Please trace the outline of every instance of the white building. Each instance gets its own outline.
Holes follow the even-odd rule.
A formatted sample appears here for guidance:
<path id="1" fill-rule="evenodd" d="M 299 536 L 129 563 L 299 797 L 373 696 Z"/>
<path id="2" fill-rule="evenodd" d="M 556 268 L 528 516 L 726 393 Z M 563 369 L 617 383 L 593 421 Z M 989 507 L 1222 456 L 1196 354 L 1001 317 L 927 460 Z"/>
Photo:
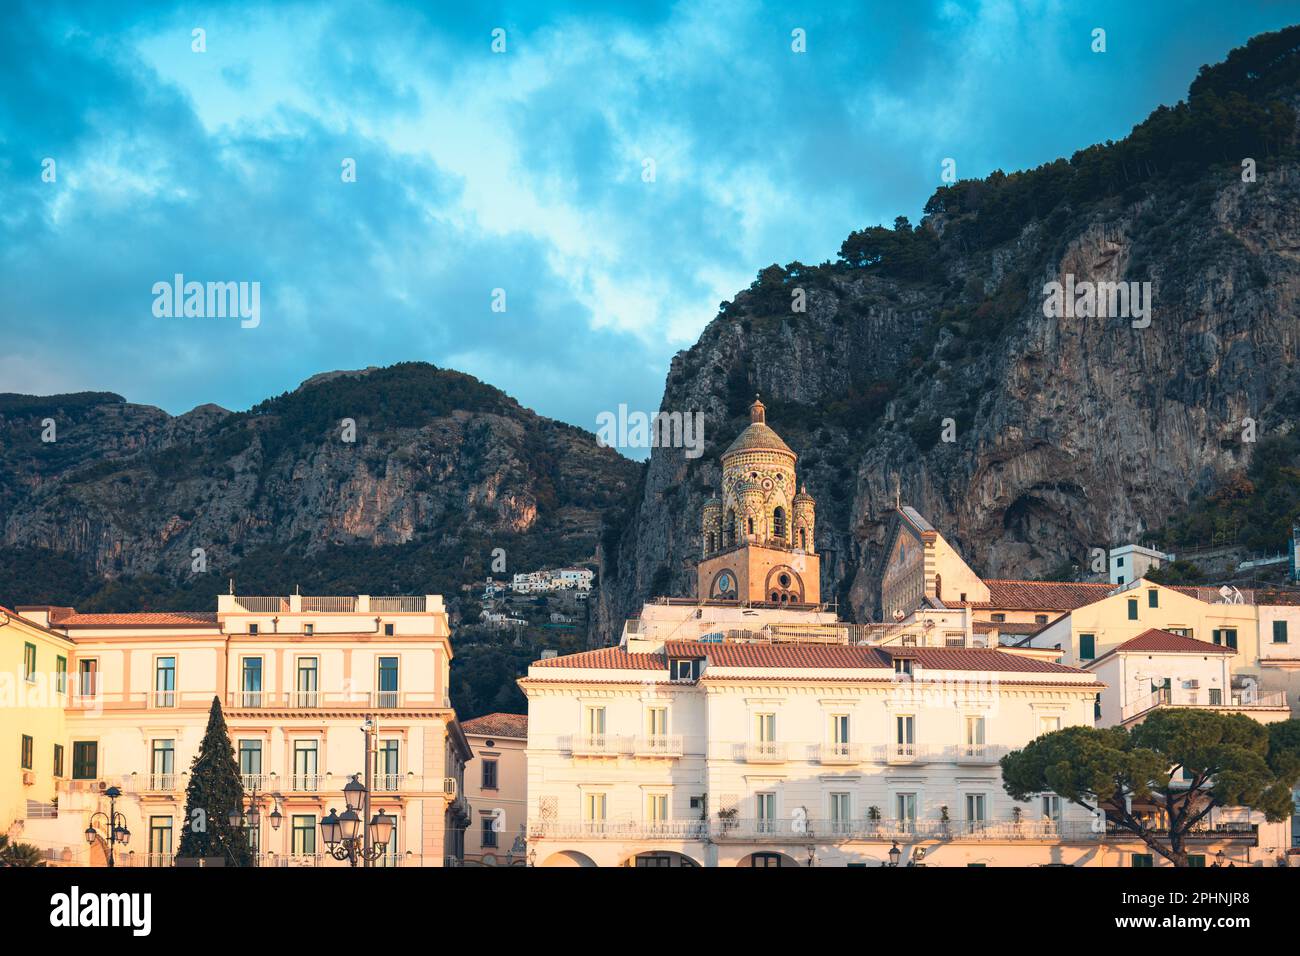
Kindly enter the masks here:
<path id="1" fill-rule="evenodd" d="M 1166 561 L 1170 560 L 1169 556 L 1160 551 L 1138 545 L 1130 544 L 1109 550 L 1109 580 L 1112 585 L 1123 585 L 1145 577 L 1149 570 L 1160 568 Z"/>
<path id="2" fill-rule="evenodd" d="M 530 730 L 528 753 L 529 845 L 539 865 L 827 865 L 882 865 L 896 843 L 907 860 L 940 865 L 1076 862 L 1097 858 L 1102 841 L 1086 812 L 1049 795 L 1032 804 L 1017 804 L 1002 790 L 998 758 L 1037 735 L 1072 724 L 1091 725 L 1097 685 L 1092 674 L 995 649 L 665 641 L 650 651 L 643 642 L 536 662 L 520 683 L 529 698 Z"/>
<path id="3" fill-rule="evenodd" d="M 1201 708 L 1228 713 L 1243 713 L 1265 723 L 1288 719 L 1291 714 L 1284 695 L 1262 693 L 1255 678 L 1234 678 L 1231 671 L 1235 649 L 1166 631 L 1151 628 L 1082 666 L 1096 675 L 1105 688 L 1100 697 L 1097 723 L 1101 726 L 1133 726 L 1158 708 Z"/>

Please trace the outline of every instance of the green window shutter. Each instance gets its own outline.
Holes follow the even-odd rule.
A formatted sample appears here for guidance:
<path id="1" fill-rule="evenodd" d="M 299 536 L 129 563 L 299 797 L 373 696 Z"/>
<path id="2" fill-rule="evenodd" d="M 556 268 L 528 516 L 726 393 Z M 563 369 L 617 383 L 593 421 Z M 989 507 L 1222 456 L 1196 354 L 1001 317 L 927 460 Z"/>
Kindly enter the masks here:
<path id="1" fill-rule="evenodd" d="M 1138 602 L 1136 598 L 1130 598 L 1128 601 L 1128 619 L 1133 620 L 1138 620 Z"/>
<path id="2" fill-rule="evenodd" d="M 1274 643 L 1288 643 L 1287 625 L 1287 621 L 1283 620 L 1275 620 L 1272 627 L 1273 633 L 1272 639 Z"/>
<path id="3" fill-rule="evenodd" d="M 1159 604 L 1158 598 L 1160 593 L 1155 589 L 1150 589 L 1148 592 L 1148 603 L 1150 608 L 1158 608 Z"/>
<path id="4" fill-rule="evenodd" d="M 1212 640 L 1215 645 L 1222 645 L 1222 637 L 1220 629 L 1214 629 L 1212 632 Z"/>
<path id="5" fill-rule="evenodd" d="M 1095 635 L 1091 634 L 1079 634 L 1079 656 L 1080 660 L 1090 660 L 1095 659 Z"/>
<path id="6" fill-rule="evenodd" d="M 1235 650 L 1237 647 L 1237 633 L 1236 629 L 1225 629 L 1224 634 L 1227 646 Z"/>
<path id="7" fill-rule="evenodd" d="M 1187 858 L 1187 863 L 1189 868 L 1205 868 L 1205 856 L 1202 854 L 1189 854 Z"/>

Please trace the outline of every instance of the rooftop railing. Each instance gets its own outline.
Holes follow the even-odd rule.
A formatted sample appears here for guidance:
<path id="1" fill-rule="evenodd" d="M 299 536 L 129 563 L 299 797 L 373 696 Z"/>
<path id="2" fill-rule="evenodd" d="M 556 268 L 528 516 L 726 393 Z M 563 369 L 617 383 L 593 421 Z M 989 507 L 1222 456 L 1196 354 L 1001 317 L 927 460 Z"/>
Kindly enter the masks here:
<path id="1" fill-rule="evenodd" d="M 566 839 L 594 839 L 697 840 L 707 838 L 723 841 L 789 843 L 793 844 L 862 842 L 909 843 L 924 841 L 987 842 L 1049 842 L 1082 843 L 1127 842 L 1139 839 L 1135 834 L 1109 824 L 1100 828 L 1091 821 L 983 821 L 977 820 L 921 821 L 906 819 L 716 818 L 708 820 L 664 821 L 532 821 L 528 827 L 529 838 Z M 1257 829 L 1248 823 L 1233 823 L 1195 828 L 1187 840 L 1199 843 L 1221 841 L 1256 843 Z"/>

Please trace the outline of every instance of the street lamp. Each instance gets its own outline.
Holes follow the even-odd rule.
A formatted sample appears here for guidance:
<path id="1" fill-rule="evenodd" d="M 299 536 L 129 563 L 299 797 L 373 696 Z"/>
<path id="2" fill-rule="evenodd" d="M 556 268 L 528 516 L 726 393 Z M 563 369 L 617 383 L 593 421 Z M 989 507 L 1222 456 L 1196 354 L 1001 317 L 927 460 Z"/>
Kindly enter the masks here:
<path id="1" fill-rule="evenodd" d="M 380 809 L 371 818 L 363 833 L 362 818 L 355 809 L 349 807 L 340 815 L 332 808 L 320 822 L 322 837 L 331 856 L 340 861 L 346 860 L 355 868 L 359 859 L 366 865 L 384 855 L 392 838 L 396 823 L 396 817 Z"/>
<path id="2" fill-rule="evenodd" d="M 91 817 L 87 828 L 84 832 L 88 844 L 93 845 L 97 839 L 104 840 L 107 854 L 107 866 L 115 867 L 113 843 L 127 844 L 130 839 L 130 833 L 125 816 L 115 810 L 115 800 L 122 795 L 120 789 L 114 786 L 106 789 L 103 794 L 110 798 L 110 809 L 107 815 L 100 811 L 95 812 Z"/>
<path id="3" fill-rule="evenodd" d="M 896 841 L 895 840 L 891 848 L 888 852 L 890 867 L 898 867 L 901 856 L 901 851 Z"/>
<path id="4" fill-rule="evenodd" d="M 381 810 L 371 816 L 372 775 L 376 753 L 375 749 L 376 723 L 372 715 L 367 715 L 361 727 L 364 737 L 364 752 L 365 782 L 360 781 L 360 775 L 354 774 L 343 789 L 347 809 L 341 814 L 336 814 L 333 808 L 320 821 L 321 834 L 330 856 L 341 861 L 346 860 L 354 868 L 359 859 L 366 868 L 386 853 L 389 841 L 394 839 L 396 817 Z"/>
<path id="5" fill-rule="evenodd" d="M 247 807 L 243 799 L 231 809 L 228 815 L 228 821 L 232 829 L 242 829 L 250 831 L 254 834 L 260 850 L 260 836 L 261 808 L 264 800 L 270 798 L 273 808 L 268 816 L 273 830 L 278 832 L 283 818 L 279 808 L 279 803 L 283 798 L 279 792 L 263 793 L 254 785 L 250 794 L 246 799 Z M 254 854 L 254 865 L 256 865 L 256 854 Z"/>

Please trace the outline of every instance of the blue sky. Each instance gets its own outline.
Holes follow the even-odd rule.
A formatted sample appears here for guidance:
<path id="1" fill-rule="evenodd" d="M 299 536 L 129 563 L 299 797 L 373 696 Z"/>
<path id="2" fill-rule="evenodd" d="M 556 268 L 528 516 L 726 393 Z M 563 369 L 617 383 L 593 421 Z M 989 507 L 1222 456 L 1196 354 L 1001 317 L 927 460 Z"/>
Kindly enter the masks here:
<path id="1" fill-rule="evenodd" d="M 670 356 L 692 344 L 718 308 L 768 263 L 832 259 L 848 231 L 906 214 L 916 220 L 950 156 L 962 178 L 1037 165 L 1096 141 L 1122 137 L 1156 105 L 1180 100 L 1199 65 L 1296 16 L 1283 2 L 1058 3 L 562 3 L 526 2 L 259 4 L 33 4 L 8 10 L 0 50 L 0 392 L 112 391 L 177 413 L 209 400 L 239 410 L 323 370 L 423 360 L 472 373 L 543 413 L 591 429 L 603 409 L 657 409 Z M 232 319 L 155 317 L 151 287 L 179 273 L 200 281 L 260 281 L 262 323 L 248 330 Z M 1090 51 L 1094 27 L 1106 29 L 1107 52 Z M 806 53 L 791 51 L 793 29 L 806 30 Z M 493 29 L 505 29 L 506 52 L 491 51 Z M 191 50 L 193 29 L 205 30 L 206 53 Z M 356 160 L 356 183 L 342 182 L 341 165 Z M 506 312 L 491 311 L 496 288 L 506 291 Z M 42 180 L 44 159 L 55 160 L 55 182 Z M 654 160 L 655 181 L 642 181 L 646 158 Z"/>

